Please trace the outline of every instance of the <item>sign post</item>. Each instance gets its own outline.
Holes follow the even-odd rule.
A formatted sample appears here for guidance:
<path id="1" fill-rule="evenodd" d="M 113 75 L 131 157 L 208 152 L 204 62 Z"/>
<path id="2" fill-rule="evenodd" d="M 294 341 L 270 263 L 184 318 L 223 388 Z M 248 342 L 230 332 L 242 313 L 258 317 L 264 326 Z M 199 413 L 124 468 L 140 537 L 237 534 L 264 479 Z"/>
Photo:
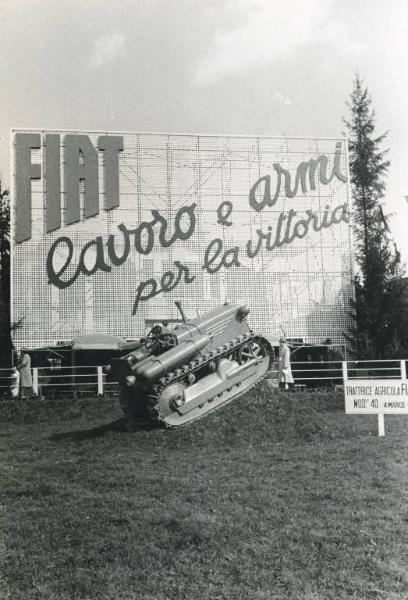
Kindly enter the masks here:
<path id="1" fill-rule="evenodd" d="M 378 433 L 379 437 L 383 437 L 385 434 L 384 413 L 379 413 L 378 416 Z"/>
<path id="2" fill-rule="evenodd" d="M 345 410 L 346 414 L 378 414 L 378 434 L 380 438 L 385 435 L 384 414 L 408 414 L 408 381 L 406 375 L 406 368 L 405 361 L 401 359 L 401 379 L 348 379 L 347 362 L 342 363 L 345 400 Z"/>

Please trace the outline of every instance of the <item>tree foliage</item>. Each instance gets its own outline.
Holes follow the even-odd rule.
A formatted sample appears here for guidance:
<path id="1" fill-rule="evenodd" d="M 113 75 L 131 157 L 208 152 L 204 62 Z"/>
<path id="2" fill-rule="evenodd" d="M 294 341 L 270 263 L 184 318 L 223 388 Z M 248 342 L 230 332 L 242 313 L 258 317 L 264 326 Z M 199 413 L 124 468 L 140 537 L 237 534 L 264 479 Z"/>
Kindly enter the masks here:
<path id="1" fill-rule="evenodd" d="M 402 356 L 408 349 L 408 324 L 407 289 L 403 278 L 404 272 L 399 253 L 391 239 L 389 226 L 383 211 L 382 201 L 385 195 L 386 185 L 385 180 L 390 163 L 386 157 L 388 150 L 382 150 L 381 146 L 388 133 L 375 137 L 375 114 L 372 108 L 372 100 L 358 75 L 355 80 L 350 100 L 347 104 L 349 111 L 349 120 L 344 119 L 348 132 L 349 142 L 351 187 L 354 204 L 353 214 L 358 272 L 355 282 L 355 300 L 353 304 L 354 325 L 350 338 L 356 354 L 360 358 L 384 358 L 394 356 Z"/>

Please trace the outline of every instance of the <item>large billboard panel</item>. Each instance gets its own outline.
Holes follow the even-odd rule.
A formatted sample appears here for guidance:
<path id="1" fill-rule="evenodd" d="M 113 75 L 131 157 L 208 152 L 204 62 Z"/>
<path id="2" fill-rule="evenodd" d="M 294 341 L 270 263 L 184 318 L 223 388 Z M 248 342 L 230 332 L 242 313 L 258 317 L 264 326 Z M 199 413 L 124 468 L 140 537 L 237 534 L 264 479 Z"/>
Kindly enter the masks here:
<path id="1" fill-rule="evenodd" d="M 251 308 L 250 321 L 254 328 L 272 336 L 285 335 L 320 344 L 328 338 L 334 343 L 344 343 L 344 333 L 350 325 L 349 314 L 352 291 L 352 246 L 348 188 L 347 142 L 343 139 L 120 133 L 18 129 L 12 131 L 12 240 L 12 320 L 24 319 L 15 339 L 17 346 L 37 347 L 66 341 L 87 333 L 107 333 L 131 339 L 144 334 L 147 323 L 179 317 L 173 301 L 180 298 L 189 317 L 226 301 L 246 301 Z"/>

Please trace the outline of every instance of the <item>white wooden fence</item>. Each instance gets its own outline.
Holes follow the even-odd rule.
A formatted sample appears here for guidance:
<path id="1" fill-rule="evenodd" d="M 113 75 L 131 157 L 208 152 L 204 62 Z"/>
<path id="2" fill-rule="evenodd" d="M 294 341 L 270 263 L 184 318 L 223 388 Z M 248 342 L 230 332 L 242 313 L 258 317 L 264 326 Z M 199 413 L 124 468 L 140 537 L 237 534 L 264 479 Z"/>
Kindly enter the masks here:
<path id="1" fill-rule="evenodd" d="M 295 361 L 291 363 L 295 384 L 307 387 L 331 387 L 335 385 L 342 385 L 345 371 L 348 379 L 392 379 L 406 377 L 408 359 L 392 359 L 394 360 L 360 361 Z M 118 383 L 110 381 L 102 366 L 89 365 L 87 366 L 63 367 L 41 367 L 32 369 L 33 389 L 35 394 L 47 395 L 51 392 L 66 391 L 88 391 L 101 396 L 108 391 L 117 389 Z M 15 396 L 18 392 L 18 372 L 14 369 L 0 369 L 0 392 L 6 393 L 13 389 Z M 276 363 L 268 375 L 272 379 L 277 379 L 277 368 Z"/>

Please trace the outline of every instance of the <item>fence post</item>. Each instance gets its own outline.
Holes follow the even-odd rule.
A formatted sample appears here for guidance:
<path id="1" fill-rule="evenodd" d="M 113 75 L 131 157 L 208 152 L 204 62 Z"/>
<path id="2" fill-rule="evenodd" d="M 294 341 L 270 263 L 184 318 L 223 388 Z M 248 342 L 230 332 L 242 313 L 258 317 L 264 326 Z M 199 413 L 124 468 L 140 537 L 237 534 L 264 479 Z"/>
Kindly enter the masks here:
<path id="1" fill-rule="evenodd" d="M 348 378 L 347 361 L 342 361 L 342 369 L 343 379 L 343 383 L 347 382 Z"/>
<path id="2" fill-rule="evenodd" d="M 19 371 L 15 368 L 17 367 L 13 367 L 12 370 L 10 385 L 10 389 L 11 397 L 13 398 L 17 398 L 19 394 L 19 384 L 20 376 Z"/>
<path id="3" fill-rule="evenodd" d="M 33 368 L 33 391 L 35 395 L 38 395 L 39 391 L 38 380 L 38 368 Z"/>
<path id="4" fill-rule="evenodd" d="M 406 372 L 406 365 L 405 360 L 401 360 L 400 365 L 401 365 L 400 370 L 401 368 L 401 379 L 407 379 Z"/>
<path id="5" fill-rule="evenodd" d="M 98 392 L 98 396 L 102 396 L 103 394 L 103 367 L 101 366 L 97 366 L 97 372 Z"/>

